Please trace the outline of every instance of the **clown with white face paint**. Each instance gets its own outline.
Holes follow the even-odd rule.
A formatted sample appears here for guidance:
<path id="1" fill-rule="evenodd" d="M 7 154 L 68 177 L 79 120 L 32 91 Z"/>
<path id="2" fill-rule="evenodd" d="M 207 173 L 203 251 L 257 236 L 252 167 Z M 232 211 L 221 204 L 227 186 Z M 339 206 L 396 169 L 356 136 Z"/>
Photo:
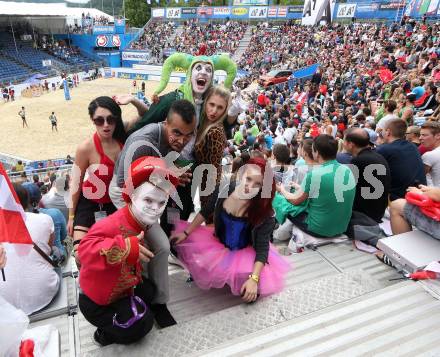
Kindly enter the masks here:
<path id="1" fill-rule="evenodd" d="M 127 102 L 124 96 L 116 96 L 114 100 L 121 105 L 131 103 L 137 108 L 140 119 L 129 133 L 131 133 L 150 123 L 160 122 L 165 120 L 170 107 L 173 102 L 180 99 L 186 99 L 195 104 L 197 117 L 197 125 L 199 119 L 201 107 L 206 93 L 213 83 L 215 70 L 224 70 L 226 73 L 226 78 L 224 82 L 224 86 L 229 89 L 231 88 L 237 72 L 237 66 L 228 55 L 200 56 L 194 56 L 183 53 L 174 53 L 163 63 L 161 78 L 159 84 L 154 93 L 153 98 L 154 103 L 149 109 L 139 101 L 133 98 Z M 160 97 L 157 96 L 164 90 L 169 82 L 172 72 L 177 68 L 182 68 L 187 70 L 185 82 L 176 90 Z M 226 121 L 228 125 L 232 125 L 235 121 L 236 117 L 232 117 Z"/>
<path id="2" fill-rule="evenodd" d="M 165 208 L 170 194 L 178 183 L 178 178 L 168 169 L 162 159 L 154 157 L 142 157 L 131 163 L 129 175 L 124 186 L 123 197 L 128 205 L 96 223 L 82 240 L 78 249 L 81 266 L 79 283 L 82 291 L 79 300 L 79 306 L 86 319 L 98 328 L 93 336 L 100 345 L 115 343 L 126 344 L 134 342 L 146 335 L 151 330 L 154 318 L 160 327 L 166 327 L 176 323 L 165 305 L 169 297 L 168 276 L 168 262 L 169 246 L 168 239 L 158 225 L 158 220 Z M 148 278 L 143 275 L 143 271 L 147 272 Z"/>
<path id="3" fill-rule="evenodd" d="M 203 94 L 204 94 L 212 82 L 213 72 L 212 64 L 205 62 L 197 62 L 193 67 L 191 75 L 191 82 L 193 90 L 193 96 L 197 99 L 202 99 Z"/>
<path id="4" fill-rule="evenodd" d="M 145 182 L 135 189 L 132 194 L 130 208 L 133 215 L 141 224 L 147 227 L 157 223 L 165 208 L 169 197 L 168 193 L 148 182 Z"/>

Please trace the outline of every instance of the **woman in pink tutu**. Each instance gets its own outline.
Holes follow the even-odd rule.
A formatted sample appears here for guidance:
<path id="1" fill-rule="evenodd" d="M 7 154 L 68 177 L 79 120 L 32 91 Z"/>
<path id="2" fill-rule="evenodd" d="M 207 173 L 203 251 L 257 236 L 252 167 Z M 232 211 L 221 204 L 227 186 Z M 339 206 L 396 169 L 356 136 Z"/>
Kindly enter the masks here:
<path id="1" fill-rule="evenodd" d="M 284 285 L 284 277 L 290 266 L 277 252 L 270 242 L 275 223 L 272 207 L 272 202 L 275 192 L 275 186 L 272 170 L 263 158 L 251 158 L 246 166 L 240 169 L 237 182 L 231 182 L 229 186 L 223 189 L 217 188 L 211 197 L 191 223 L 181 221 L 176 225 L 176 229 L 171 238 L 180 259 L 188 270 L 196 284 L 203 289 L 220 288 L 227 284 L 234 295 L 241 295 L 243 300 L 248 303 L 256 300 L 259 295 L 265 296 L 281 291 Z M 214 214 L 214 227 L 200 226 L 210 214 Z"/>

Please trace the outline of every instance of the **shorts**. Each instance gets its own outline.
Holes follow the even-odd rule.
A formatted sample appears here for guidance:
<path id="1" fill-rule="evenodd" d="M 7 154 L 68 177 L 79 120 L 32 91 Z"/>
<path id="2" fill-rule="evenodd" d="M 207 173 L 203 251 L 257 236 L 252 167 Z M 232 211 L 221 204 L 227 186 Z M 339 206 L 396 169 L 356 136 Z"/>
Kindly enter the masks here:
<path id="1" fill-rule="evenodd" d="M 95 217 L 94 212 L 105 211 L 108 216 L 113 213 L 117 210 L 115 206 L 111 203 L 100 204 L 85 198 L 81 191 L 81 193 L 75 213 L 75 215 L 73 227 L 77 226 L 81 226 L 89 228 L 95 223 Z"/>
<path id="2" fill-rule="evenodd" d="M 419 207 L 408 203 L 406 203 L 404 209 L 404 215 L 407 220 L 410 224 L 414 226 L 421 231 L 422 231 L 435 238 L 440 240 L 440 222 L 434 220 L 425 215 L 420 211 Z"/>

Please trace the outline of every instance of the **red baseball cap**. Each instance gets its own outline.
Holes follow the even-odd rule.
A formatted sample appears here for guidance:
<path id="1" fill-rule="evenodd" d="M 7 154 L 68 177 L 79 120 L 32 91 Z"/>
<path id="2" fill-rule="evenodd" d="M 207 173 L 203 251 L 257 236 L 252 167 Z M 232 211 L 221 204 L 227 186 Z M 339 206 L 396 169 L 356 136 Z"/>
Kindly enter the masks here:
<path id="1" fill-rule="evenodd" d="M 123 199 L 127 203 L 131 202 L 130 196 L 135 188 L 139 187 L 142 183 L 148 182 L 163 189 L 159 183 L 168 182 L 175 187 L 179 184 L 179 180 L 175 173 L 170 170 L 163 159 L 157 157 L 145 156 L 137 159 L 130 165 L 128 176 L 125 182 L 122 194 Z"/>

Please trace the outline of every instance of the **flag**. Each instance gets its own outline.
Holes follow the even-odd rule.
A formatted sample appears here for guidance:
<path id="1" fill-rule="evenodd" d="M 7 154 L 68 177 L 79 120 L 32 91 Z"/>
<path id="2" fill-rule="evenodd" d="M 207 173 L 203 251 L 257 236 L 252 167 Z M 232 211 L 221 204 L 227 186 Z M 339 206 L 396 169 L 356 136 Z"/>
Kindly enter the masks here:
<path id="1" fill-rule="evenodd" d="M 25 224 L 25 214 L 23 208 L 20 203 L 16 193 L 1 163 L 0 164 L 0 242 L 22 244 L 33 244 L 32 240 Z"/>
<path id="2" fill-rule="evenodd" d="M 388 68 L 382 67 L 379 72 L 379 76 L 381 80 L 385 85 L 393 79 L 393 74 Z"/>
<path id="3" fill-rule="evenodd" d="M 148 5 L 151 5 L 151 0 L 146 0 Z"/>

